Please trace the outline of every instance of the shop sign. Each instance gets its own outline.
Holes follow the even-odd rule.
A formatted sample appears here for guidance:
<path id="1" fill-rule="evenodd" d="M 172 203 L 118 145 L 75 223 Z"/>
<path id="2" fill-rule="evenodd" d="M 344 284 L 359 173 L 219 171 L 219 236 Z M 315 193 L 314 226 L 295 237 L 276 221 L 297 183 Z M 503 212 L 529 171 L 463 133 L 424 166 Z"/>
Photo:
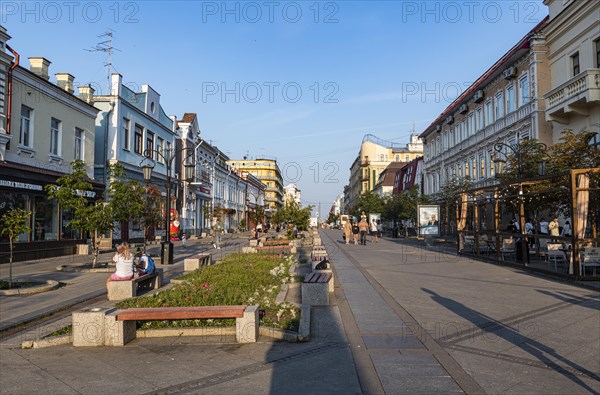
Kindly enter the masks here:
<path id="1" fill-rule="evenodd" d="M 41 191 L 44 189 L 41 185 L 25 183 L 13 181 L 4 180 L 0 180 L 0 186 L 12 188 L 24 189 L 31 190 Z"/>

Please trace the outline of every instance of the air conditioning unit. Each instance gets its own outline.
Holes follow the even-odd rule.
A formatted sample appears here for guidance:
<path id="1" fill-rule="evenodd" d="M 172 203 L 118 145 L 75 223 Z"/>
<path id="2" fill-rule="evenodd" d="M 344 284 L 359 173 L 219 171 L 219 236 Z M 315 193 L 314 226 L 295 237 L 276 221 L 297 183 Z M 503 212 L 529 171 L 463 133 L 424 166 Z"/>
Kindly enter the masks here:
<path id="1" fill-rule="evenodd" d="M 507 80 L 512 79 L 516 77 L 516 68 L 514 67 L 509 67 L 503 72 L 502 77 Z"/>
<path id="2" fill-rule="evenodd" d="M 437 133 L 441 133 L 442 127 L 441 125 L 436 125 L 435 132 Z"/>
<path id="3" fill-rule="evenodd" d="M 449 115 L 445 120 L 445 123 L 448 124 L 453 124 L 454 122 L 454 117 L 453 115 Z"/>
<path id="4" fill-rule="evenodd" d="M 459 107 L 459 112 L 460 114 L 464 114 L 468 112 L 468 105 L 466 104 L 464 104 Z"/>
<path id="5" fill-rule="evenodd" d="M 476 91 L 473 98 L 475 103 L 479 103 L 479 102 L 483 101 L 484 97 L 484 93 L 482 89 L 480 89 Z"/>

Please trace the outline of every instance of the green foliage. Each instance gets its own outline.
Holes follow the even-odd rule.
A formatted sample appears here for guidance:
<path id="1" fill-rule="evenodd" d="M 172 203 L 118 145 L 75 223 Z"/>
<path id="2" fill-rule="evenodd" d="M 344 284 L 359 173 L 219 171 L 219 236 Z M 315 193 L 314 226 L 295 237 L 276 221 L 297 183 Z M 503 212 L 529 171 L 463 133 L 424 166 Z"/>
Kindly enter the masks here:
<path id="1" fill-rule="evenodd" d="M 337 216 L 334 212 L 330 212 L 326 221 L 326 222 L 331 224 L 335 224 L 338 219 L 338 214 Z"/>
<path id="2" fill-rule="evenodd" d="M 425 196 L 420 194 L 418 188 L 418 184 L 409 189 L 394 195 L 385 202 L 384 208 L 382 213 L 384 218 L 390 220 L 411 220 L 416 222 L 417 216 L 417 206 L 420 205 L 429 203 L 429 199 Z"/>
<path id="3" fill-rule="evenodd" d="M 115 221 L 123 221 L 138 220 L 142 218 L 145 210 L 145 191 L 143 186 L 137 180 L 126 179 L 125 175 L 125 171 L 122 165 L 118 163 L 109 166 L 109 173 L 111 177 L 108 196 L 112 208 Z"/>
<path id="4" fill-rule="evenodd" d="M 372 213 L 383 213 L 385 203 L 383 199 L 372 191 L 368 191 L 360 196 L 356 204 L 351 211 L 352 215 L 359 218 L 363 210 L 366 214 Z"/>
<path id="5" fill-rule="evenodd" d="M 593 147 L 589 143 L 595 132 L 587 131 L 583 131 L 579 133 L 567 129 L 563 131 L 559 142 L 548 149 L 548 173 L 558 173 L 572 169 L 596 168 L 600 167 L 600 155 L 597 148 Z"/>
<path id="6" fill-rule="evenodd" d="M 13 244 L 20 233 L 30 232 L 30 228 L 28 225 L 30 213 L 20 208 L 14 208 L 14 209 L 5 213 L 0 219 L 0 235 L 6 235 L 9 239 L 9 247 L 10 251 L 9 262 L 9 281 L 8 286 L 11 287 L 12 281 Z"/>
<path id="7" fill-rule="evenodd" d="M 285 257 L 279 257 L 270 254 L 258 253 L 256 254 L 233 254 L 228 256 L 218 265 L 208 266 L 181 277 L 185 282 L 170 289 L 151 296 L 134 298 L 120 302 L 116 305 L 121 308 L 134 307 L 156 307 L 258 304 L 265 313 L 262 324 L 288 329 L 296 323 L 299 312 L 297 308 L 287 304 L 277 305 L 275 299 L 281 289 L 281 285 L 294 281 L 289 273 L 289 269 L 294 260 L 293 256 Z M 183 320 L 166 323 L 148 323 L 147 327 L 166 326 L 207 326 L 232 324 L 232 320 Z"/>
<path id="8" fill-rule="evenodd" d="M 279 208 L 275 213 L 271 219 L 273 223 L 279 224 L 284 223 L 295 224 L 299 230 L 305 230 L 309 227 L 311 213 L 314 206 L 310 205 L 301 209 L 296 201 L 288 201 L 285 205 Z"/>

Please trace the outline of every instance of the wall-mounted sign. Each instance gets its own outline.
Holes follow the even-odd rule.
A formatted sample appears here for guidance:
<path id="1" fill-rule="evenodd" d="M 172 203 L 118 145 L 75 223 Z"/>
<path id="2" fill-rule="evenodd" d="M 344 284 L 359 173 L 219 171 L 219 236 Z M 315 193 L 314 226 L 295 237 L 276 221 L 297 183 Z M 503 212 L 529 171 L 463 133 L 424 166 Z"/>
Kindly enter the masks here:
<path id="1" fill-rule="evenodd" d="M 4 180 L 0 180 L 0 187 L 2 186 L 10 188 L 24 189 L 31 190 L 41 191 L 44 189 L 41 185 L 25 183 L 12 181 Z"/>

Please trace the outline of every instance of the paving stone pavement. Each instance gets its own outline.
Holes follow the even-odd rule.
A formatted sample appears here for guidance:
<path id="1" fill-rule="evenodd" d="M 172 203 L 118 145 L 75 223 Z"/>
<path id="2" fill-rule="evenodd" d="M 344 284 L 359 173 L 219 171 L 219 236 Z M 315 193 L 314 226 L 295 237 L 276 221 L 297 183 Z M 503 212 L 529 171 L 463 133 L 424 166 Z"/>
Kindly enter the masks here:
<path id="1" fill-rule="evenodd" d="M 335 296 L 329 306 L 312 308 L 311 341 L 304 343 L 275 342 L 265 338 L 254 344 L 242 344 L 199 337 L 139 338 L 122 348 L 76 348 L 66 345 L 40 349 L 21 349 L 17 347 L 22 338 L 38 336 L 42 327 L 4 337 L 0 343 L 0 394 L 59 393 L 203 393 L 367 394 L 502 393 L 561 394 L 600 393 L 600 300 L 598 292 L 514 269 L 458 257 L 445 250 L 429 250 L 414 241 L 385 239 L 365 246 L 342 245 L 340 231 L 323 231 L 321 235 L 330 257 L 335 274 Z M 15 322 L 27 315 L 13 310 L 23 309 L 32 314 L 75 300 L 78 290 L 80 299 L 102 290 L 106 274 L 86 273 L 62 279 L 74 283 L 59 290 L 71 288 L 73 294 L 45 293 L 48 307 L 32 305 L 32 296 L 0 297 L 0 322 Z M 57 263 L 15 264 L 16 276 L 58 275 L 50 270 Z M 176 247 L 176 263 L 168 268 L 168 277 L 182 270 L 183 256 L 209 247 L 200 240 L 184 251 Z M 237 249 L 234 236 L 228 249 L 220 250 L 224 254 Z M 0 276 L 4 276 L 6 268 L 0 266 Z"/>

